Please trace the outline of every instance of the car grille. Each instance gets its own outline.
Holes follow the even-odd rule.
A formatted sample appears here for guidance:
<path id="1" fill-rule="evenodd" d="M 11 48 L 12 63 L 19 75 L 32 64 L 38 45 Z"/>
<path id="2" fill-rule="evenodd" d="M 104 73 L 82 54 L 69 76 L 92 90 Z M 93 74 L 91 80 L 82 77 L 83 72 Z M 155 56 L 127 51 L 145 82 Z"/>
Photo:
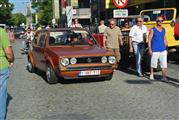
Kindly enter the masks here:
<path id="1" fill-rule="evenodd" d="M 101 58 L 103 57 L 85 57 L 83 58 L 77 58 L 77 64 L 86 63 L 101 63 Z"/>
<path id="2" fill-rule="evenodd" d="M 108 69 L 106 70 L 112 69 L 112 66 L 101 66 L 93 67 L 95 66 L 90 67 L 86 67 L 82 66 L 84 67 L 67 67 L 67 70 L 80 70 L 78 71 L 85 70 L 103 70 Z"/>

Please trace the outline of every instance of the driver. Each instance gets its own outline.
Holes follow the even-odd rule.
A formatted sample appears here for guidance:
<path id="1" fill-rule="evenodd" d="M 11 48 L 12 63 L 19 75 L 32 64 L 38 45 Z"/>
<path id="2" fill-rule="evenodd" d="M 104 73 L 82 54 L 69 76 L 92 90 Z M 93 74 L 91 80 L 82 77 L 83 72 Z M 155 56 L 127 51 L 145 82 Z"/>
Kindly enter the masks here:
<path id="1" fill-rule="evenodd" d="M 70 35 L 68 39 L 68 43 L 71 44 L 76 44 L 80 43 L 79 38 L 78 40 L 78 35 L 74 33 L 75 34 Z"/>

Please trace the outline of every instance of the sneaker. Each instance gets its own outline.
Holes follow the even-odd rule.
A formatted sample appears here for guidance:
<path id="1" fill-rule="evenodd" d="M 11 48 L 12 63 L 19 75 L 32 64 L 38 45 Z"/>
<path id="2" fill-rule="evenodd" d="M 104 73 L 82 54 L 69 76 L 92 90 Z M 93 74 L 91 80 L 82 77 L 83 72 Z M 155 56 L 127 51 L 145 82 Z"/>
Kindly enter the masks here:
<path id="1" fill-rule="evenodd" d="M 162 77 L 161 80 L 162 81 L 169 82 L 169 81 L 166 77 Z"/>
<path id="2" fill-rule="evenodd" d="M 143 77 L 143 74 L 140 73 L 139 75 L 138 73 L 138 77 Z"/>
<path id="3" fill-rule="evenodd" d="M 149 78 L 150 80 L 154 80 L 154 75 L 151 74 Z"/>

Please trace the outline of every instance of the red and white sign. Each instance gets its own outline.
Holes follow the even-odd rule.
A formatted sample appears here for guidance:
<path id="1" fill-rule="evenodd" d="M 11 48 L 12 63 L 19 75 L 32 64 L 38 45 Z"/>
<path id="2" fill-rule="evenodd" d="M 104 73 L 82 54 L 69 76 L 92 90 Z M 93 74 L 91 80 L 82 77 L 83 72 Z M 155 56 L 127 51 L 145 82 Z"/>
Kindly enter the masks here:
<path id="1" fill-rule="evenodd" d="M 114 5 L 118 8 L 125 8 L 123 7 L 127 6 L 128 2 L 128 0 L 114 0 Z"/>
<path id="2" fill-rule="evenodd" d="M 114 9 L 113 12 L 113 18 L 123 18 L 128 17 L 128 10 L 126 9 Z"/>

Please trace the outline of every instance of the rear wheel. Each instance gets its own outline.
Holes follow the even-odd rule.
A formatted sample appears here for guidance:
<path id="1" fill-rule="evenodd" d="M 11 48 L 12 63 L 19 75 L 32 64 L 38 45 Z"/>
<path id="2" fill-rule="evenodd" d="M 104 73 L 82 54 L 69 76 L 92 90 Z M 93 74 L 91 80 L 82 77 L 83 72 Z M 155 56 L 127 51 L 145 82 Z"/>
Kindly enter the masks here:
<path id="1" fill-rule="evenodd" d="M 49 84 L 54 84 L 58 83 L 59 80 L 52 67 L 50 66 L 52 65 L 47 65 L 46 75 L 46 79 Z"/>

